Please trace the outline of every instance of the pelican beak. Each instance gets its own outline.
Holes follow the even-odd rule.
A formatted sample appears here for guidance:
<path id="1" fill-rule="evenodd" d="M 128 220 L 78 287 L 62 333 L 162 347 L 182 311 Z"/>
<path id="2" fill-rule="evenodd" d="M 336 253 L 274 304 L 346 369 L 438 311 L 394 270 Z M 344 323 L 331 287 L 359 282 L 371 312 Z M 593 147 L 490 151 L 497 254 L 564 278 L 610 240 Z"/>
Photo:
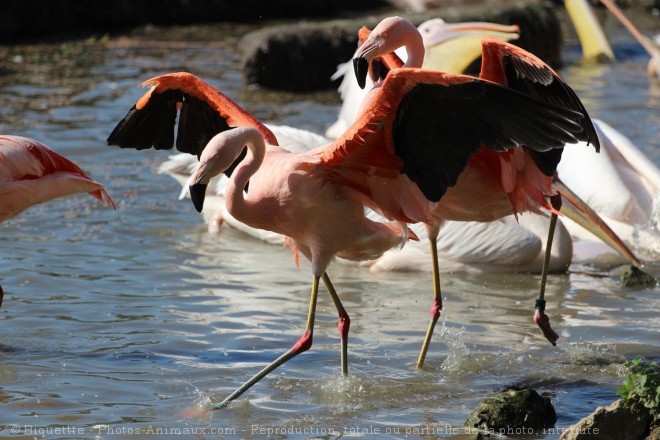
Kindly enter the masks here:
<path id="1" fill-rule="evenodd" d="M 559 211 L 567 217 L 582 226 L 622 255 L 638 268 L 644 266 L 636 256 L 628 247 L 602 219 L 602 218 L 573 192 L 558 178 L 553 183 L 553 187 L 561 194 L 563 203 Z"/>
<path id="2" fill-rule="evenodd" d="M 198 212 L 202 212 L 206 191 L 207 185 L 208 184 L 196 183 L 189 186 L 189 190 L 192 201 L 195 207 Z"/>
<path id="3" fill-rule="evenodd" d="M 430 69 L 453 73 L 463 73 L 477 60 L 482 58 L 482 40 L 486 37 L 496 38 L 505 41 L 516 40 L 519 36 L 519 29 L 517 25 L 504 25 L 493 23 L 483 22 L 447 23 L 438 18 L 423 23 L 418 27 L 423 36 L 426 52 L 423 66 Z"/>
<path id="4" fill-rule="evenodd" d="M 520 30 L 518 25 L 505 25 L 496 23 L 484 22 L 475 22 L 447 23 L 439 19 L 433 19 L 419 25 L 419 29 L 423 36 L 425 46 L 429 47 L 443 43 L 449 40 L 461 38 L 474 38 L 480 40 L 486 37 L 491 37 L 501 39 L 505 41 L 515 40 L 519 37 Z"/>
<path id="5" fill-rule="evenodd" d="M 369 62 L 362 55 L 353 59 L 353 64 L 356 78 L 361 89 L 364 89 L 366 84 L 366 78 L 368 73 L 369 67 Z"/>

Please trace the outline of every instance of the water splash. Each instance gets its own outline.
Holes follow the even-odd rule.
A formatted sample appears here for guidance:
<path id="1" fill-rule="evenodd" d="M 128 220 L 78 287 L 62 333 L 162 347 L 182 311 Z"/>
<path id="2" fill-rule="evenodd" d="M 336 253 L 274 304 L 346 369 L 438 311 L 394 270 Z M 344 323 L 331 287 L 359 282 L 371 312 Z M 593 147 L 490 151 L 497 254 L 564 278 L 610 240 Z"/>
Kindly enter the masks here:
<path id="1" fill-rule="evenodd" d="M 582 340 L 563 346 L 565 354 L 567 355 L 571 364 L 576 365 L 602 367 L 606 367 L 613 364 L 620 364 L 625 361 L 625 357 L 616 351 L 616 347 L 612 344 L 602 343 L 604 344 L 598 344 L 591 342 L 587 342 Z"/>
<path id="2" fill-rule="evenodd" d="M 466 361 L 470 352 L 470 350 L 466 344 L 464 335 L 465 331 L 465 327 L 457 328 L 451 328 L 446 326 L 446 319 L 443 319 L 439 337 L 438 339 L 444 341 L 448 346 L 448 352 L 447 356 L 440 366 L 440 369 L 444 371 L 452 371 L 456 372 L 460 371 L 462 366 Z"/>
<path id="3" fill-rule="evenodd" d="M 209 393 L 196 388 L 195 387 L 194 392 L 196 395 L 194 404 L 184 409 L 179 413 L 182 418 L 195 421 L 201 423 L 210 423 L 212 419 L 212 414 L 211 407 L 213 403 L 212 397 Z"/>
<path id="4" fill-rule="evenodd" d="M 365 392 L 364 386 L 360 380 L 354 376 L 348 375 L 349 376 L 335 375 L 329 377 L 321 383 L 319 388 L 323 392 L 331 393 L 354 394 L 361 394 Z"/>

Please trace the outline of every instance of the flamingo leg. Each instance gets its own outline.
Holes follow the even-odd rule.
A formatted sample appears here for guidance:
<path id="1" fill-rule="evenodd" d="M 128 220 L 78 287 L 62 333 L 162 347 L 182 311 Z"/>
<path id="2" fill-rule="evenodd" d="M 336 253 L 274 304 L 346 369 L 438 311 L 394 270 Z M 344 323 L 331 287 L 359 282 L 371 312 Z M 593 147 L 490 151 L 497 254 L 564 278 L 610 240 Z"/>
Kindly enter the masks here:
<path id="1" fill-rule="evenodd" d="M 212 405 L 211 409 L 216 410 L 224 407 L 237 398 L 271 372 L 297 355 L 306 351 L 312 346 L 313 332 L 318 291 L 320 277 L 315 275 L 313 280 L 306 326 L 306 330 L 291 348 L 256 374 L 219 403 Z"/>
<path id="2" fill-rule="evenodd" d="M 435 326 L 440 316 L 442 308 L 442 300 L 440 284 L 439 265 L 438 261 L 437 240 L 437 234 L 429 234 L 429 243 L 431 252 L 433 268 L 433 280 L 434 300 L 430 310 L 430 320 L 417 362 L 416 366 L 419 370 L 423 367 L 424 361 L 428 350 Z"/>
<path id="3" fill-rule="evenodd" d="M 554 233 L 558 217 L 556 213 L 552 213 L 551 218 L 546 246 L 546 250 L 543 264 L 539 297 L 536 301 L 534 319 L 535 323 L 539 326 L 546 338 L 554 346 L 556 346 L 556 342 L 559 337 L 555 331 L 551 328 L 548 315 L 544 314 L 546 302 L 544 298 L 545 290 L 551 255 L 551 251 Z M 561 201 L 560 196 L 554 196 L 558 198 L 552 201 L 553 205 L 558 204 L 557 211 L 561 205 Z"/>
<path id="4" fill-rule="evenodd" d="M 337 326 L 340 332 L 341 352 L 341 367 L 342 375 L 346 376 L 348 373 L 347 346 L 347 341 L 350 324 L 350 318 L 342 304 L 326 272 L 324 273 L 323 278 L 324 283 L 329 292 L 338 313 L 339 318 Z"/>

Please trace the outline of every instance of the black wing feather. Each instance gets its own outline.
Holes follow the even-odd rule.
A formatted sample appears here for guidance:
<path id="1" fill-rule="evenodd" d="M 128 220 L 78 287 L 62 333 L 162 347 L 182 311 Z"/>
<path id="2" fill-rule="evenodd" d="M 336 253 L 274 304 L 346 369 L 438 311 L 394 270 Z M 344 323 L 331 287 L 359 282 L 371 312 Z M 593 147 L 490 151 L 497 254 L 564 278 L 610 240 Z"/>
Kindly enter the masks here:
<path id="1" fill-rule="evenodd" d="M 181 111 L 177 135 L 176 146 L 177 150 L 199 156 L 212 137 L 219 133 L 227 130 L 231 128 L 223 117 L 202 100 L 188 95 L 184 95 L 184 102 Z"/>
<path id="2" fill-rule="evenodd" d="M 582 116 L 579 112 L 542 102 L 524 94 L 489 82 L 476 80 L 448 87 L 443 85 L 420 83 L 413 87 L 402 99 L 397 109 L 393 127 L 393 140 L 396 154 L 403 159 L 404 164 L 401 171 L 416 183 L 429 200 L 438 201 L 450 186 L 455 185 L 458 177 L 466 165 L 470 156 L 483 145 L 496 151 L 505 151 L 511 148 L 525 146 L 532 151 L 543 152 L 561 149 L 567 142 L 576 142 L 575 134 L 581 132 L 582 128 L 578 122 Z"/>
<path id="3" fill-rule="evenodd" d="M 199 156 L 210 139 L 217 134 L 230 128 L 225 118 L 203 101 L 179 90 L 173 89 L 160 93 L 153 91 L 146 104 L 140 110 L 134 105 L 127 114 L 117 125 L 107 139 L 108 145 L 115 145 L 124 148 L 144 149 L 153 148 L 160 150 L 171 149 L 176 146 L 179 151 Z M 174 135 L 179 112 L 177 105 L 181 107 L 176 135 L 176 145 Z"/>
<path id="4" fill-rule="evenodd" d="M 543 101 L 580 112 L 585 116 L 581 121 L 582 132 L 576 134 L 577 140 L 592 144 L 599 152 L 599 143 L 595 128 L 584 106 L 574 91 L 562 80 L 556 76 L 549 67 L 545 66 L 541 69 L 533 66 L 523 60 L 508 54 L 503 59 L 505 73 L 509 87 Z"/>
<path id="5" fill-rule="evenodd" d="M 546 65 L 541 68 L 531 65 L 524 60 L 510 54 L 506 54 L 503 59 L 503 64 L 509 87 L 527 94 L 540 100 L 581 112 L 585 117 L 579 122 L 583 130 L 575 135 L 577 139 L 592 145 L 599 151 L 600 147 L 595 128 L 583 105 L 573 90 L 562 80 L 555 76 L 554 72 Z M 563 149 L 545 152 L 529 151 L 532 158 L 541 172 L 548 176 L 553 176 L 560 161 Z"/>
<path id="6" fill-rule="evenodd" d="M 181 91 L 171 90 L 161 94 L 154 93 L 145 106 L 140 110 L 134 105 L 123 119 L 117 125 L 109 136 L 107 141 L 109 145 L 114 145 L 124 148 L 132 148 L 140 150 L 149 148 L 164 149 L 172 148 L 174 137 L 174 127 L 177 113 L 176 102 L 182 100 Z"/>
<path id="7" fill-rule="evenodd" d="M 178 151 L 195 155 L 199 158 L 203 150 L 213 136 L 231 128 L 227 123 L 227 119 L 223 117 L 215 110 L 203 101 L 177 89 L 171 89 L 160 93 L 152 92 L 144 108 L 139 109 L 134 105 L 127 114 L 117 125 L 107 139 L 109 145 L 140 150 L 152 148 L 159 150 L 171 149 L 175 146 Z M 246 147 L 241 154 L 224 173 L 229 176 L 247 153 Z M 175 145 L 174 133 L 177 122 L 178 104 L 181 108 Z"/>

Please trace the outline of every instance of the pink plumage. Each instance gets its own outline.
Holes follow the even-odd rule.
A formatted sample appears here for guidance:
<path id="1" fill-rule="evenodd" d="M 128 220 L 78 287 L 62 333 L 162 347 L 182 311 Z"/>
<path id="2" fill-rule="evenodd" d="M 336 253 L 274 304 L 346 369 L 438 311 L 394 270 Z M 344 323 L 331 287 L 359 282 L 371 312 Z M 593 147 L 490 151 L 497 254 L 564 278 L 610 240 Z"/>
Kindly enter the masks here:
<path id="1" fill-rule="evenodd" d="M 9 135 L 0 135 L 0 222 L 15 216 L 31 206 L 49 201 L 56 198 L 86 192 L 98 199 L 105 205 L 115 208 L 115 204 L 102 185 L 88 177 L 77 165 L 39 142 L 25 137 Z"/>

